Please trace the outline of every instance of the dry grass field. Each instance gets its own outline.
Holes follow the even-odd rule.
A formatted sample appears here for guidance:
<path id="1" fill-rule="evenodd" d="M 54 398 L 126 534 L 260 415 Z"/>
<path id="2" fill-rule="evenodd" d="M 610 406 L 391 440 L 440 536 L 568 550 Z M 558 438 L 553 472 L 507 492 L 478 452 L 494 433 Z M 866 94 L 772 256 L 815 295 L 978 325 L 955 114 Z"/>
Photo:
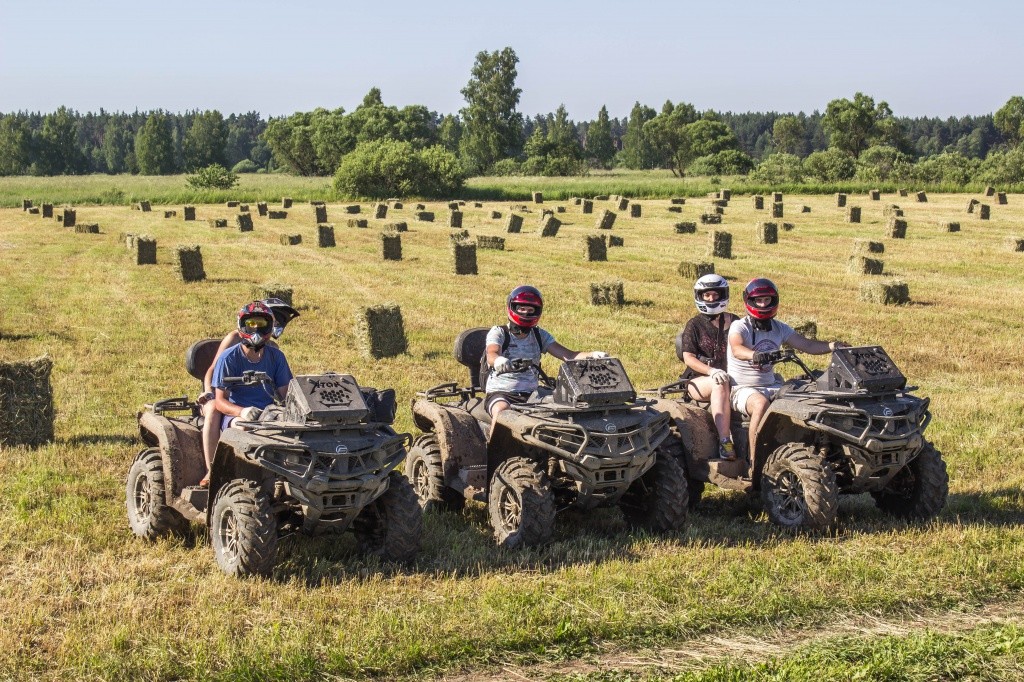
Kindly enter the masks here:
<path id="1" fill-rule="evenodd" d="M 0 209 L 0 361 L 52 356 L 57 440 L 41 449 L 4 448 L 0 458 L 0 679 L 141 679 L 556 678 L 570 680 L 721 679 L 1024 679 L 1024 624 L 1019 607 L 1024 586 L 1024 424 L 1021 385 L 1024 255 L 1006 247 L 1007 236 L 1024 237 L 1024 195 L 1010 195 L 1007 206 L 976 194 L 931 194 L 926 203 L 885 193 L 879 202 L 857 193 L 848 202 L 864 209 L 861 224 L 849 224 L 832 196 L 786 196 L 777 245 L 758 244 L 755 226 L 771 214 L 754 210 L 749 196 L 733 196 L 720 227 L 699 224 L 711 199 L 688 199 L 681 213 L 669 213 L 669 200 L 641 200 L 642 218 L 621 210 L 610 234 L 624 239 L 603 262 L 585 262 L 585 239 L 608 202 L 596 202 L 593 216 L 566 200 L 527 206 L 522 234 L 503 233 L 510 202 L 466 203 L 463 225 L 472 235 L 505 236 L 507 249 L 477 251 L 479 275 L 453 275 L 446 202 L 427 203 L 435 223 L 413 221 L 414 201 L 376 221 L 367 202 L 356 217 L 329 203 L 338 246 L 319 249 L 313 206 L 296 202 L 285 221 L 255 217 L 251 233 L 233 227 L 236 208 L 198 205 L 196 222 L 183 222 L 181 205 L 156 206 L 147 214 L 121 206 L 78 206 L 77 222 L 99 224 L 100 234 L 82 234 L 17 209 Z M 741 309 L 740 291 L 749 278 L 767 275 L 781 288 L 780 320 L 814 319 L 821 337 L 882 346 L 933 405 L 929 434 L 948 462 L 951 498 L 934 523 L 908 526 L 881 515 L 867 496 L 842 499 L 838 530 L 824 538 L 782 533 L 745 496 L 711 490 L 681 534 L 660 537 L 630 532 L 615 509 L 560 518 L 553 544 L 529 551 L 499 552 L 491 541 L 483 508 L 425 517 L 423 551 L 415 565 L 400 569 L 363 559 L 351 538 L 286 541 L 273 579 L 238 581 L 221 575 L 199 527 L 190 538 L 147 544 L 130 535 L 125 517 L 123 480 L 137 450 L 135 415 L 144 403 L 198 390 L 183 368 L 184 351 L 196 339 L 225 334 L 255 286 L 271 281 L 291 285 L 301 317 L 290 325 L 281 344 L 296 374 L 332 370 L 353 373 L 363 385 L 396 388 L 400 402 L 398 430 L 413 431 L 408 404 L 416 390 L 467 376 L 450 351 L 460 329 L 501 322 L 505 294 L 518 283 L 535 283 L 546 297 L 543 325 L 570 349 L 602 349 L 621 357 L 638 389 L 669 383 L 680 371 L 671 340 L 694 311 L 691 284 L 676 272 L 680 261 L 706 260 L 711 228 L 733 233 L 733 258 L 714 261 L 733 286 L 733 312 Z M 355 334 L 357 309 L 386 301 L 401 305 L 409 351 L 404 356 L 374 361 L 362 356 Z M 874 278 L 847 270 L 855 237 L 885 242 L 883 278 L 899 277 L 909 284 L 910 305 L 884 306 L 859 300 L 860 283 Z M 201 244 L 207 280 L 184 284 L 171 263 L 176 245 Z M 135 266 L 119 234 L 146 234 L 157 238 L 158 264 Z M 379 232 L 392 221 L 408 221 L 400 261 L 382 261 Z M 612 308 L 589 304 L 589 283 L 622 280 L 627 304 Z M 883 208 L 895 202 L 906 211 L 907 239 L 887 238 Z M 560 206 L 563 225 L 555 238 L 540 238 L 540 210 Z M 993 205 L 990 221 L 965 213 L 972 196 Z M 675 234 L 676 221 L 697 221 L 696 234 Z M 281 245 L 284 234 L 302 234 L 300 245 Z M 368 228 L 347 227 L 347 218 L 368 218 Z M 209 227 L 212 218 L 227 218 L 228 228 Z M 945 232 L 946 221 L 959 221 L 961 232 Z"/>

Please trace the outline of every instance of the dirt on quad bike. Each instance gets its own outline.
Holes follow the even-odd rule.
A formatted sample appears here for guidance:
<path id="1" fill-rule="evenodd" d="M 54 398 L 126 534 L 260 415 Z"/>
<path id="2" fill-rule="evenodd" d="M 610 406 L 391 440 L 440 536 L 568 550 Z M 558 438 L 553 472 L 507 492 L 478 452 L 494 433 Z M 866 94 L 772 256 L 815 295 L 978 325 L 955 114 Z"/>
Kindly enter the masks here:
<path id="1" fill-rule="evenodd" d="M 758 430 L 755 453 L 749 453 L 748 421 L 734 412 L 731 427 L 737 461 L 717 460 L 717 434 L 707 406 L 690 400 L 685 379 L 657 389 L 657 408 L 673 417 L 673 433 L 666 447 L 674 450 L 688 475 L 691 506 L 697 504 L 706 482 L 727 489 L 759 492 L 770 519 L 781 527 L 820 530 L 831 528 L 837 516 L 839 494 L 870 493 L 881 510 L 902 519 L 923 520 L 934 518 L 946 504 L 948 479 L 942 456 L 923 435 L 931 419 L 928 398 L 915 397 L 904 376 L 880 346 L 836 349 L 825 372 L 810 370 L 792 350 L 777 351 L 772 361 L 797 363 L 804 375 L 785 382 L 772 402 Z M 681 356 L 681 346 L 677 340 L 677 355 Z"/>
<path id="2" fill-rule="evenodd" d="M 363 551 L 397 562 L 409 561 L 419 552 L 422 512 L 411 486 L 399 469 L 411 438 L 391 428 L 395 410 L 394 392 L 359 387 L 352 376 L 330 373 L 317 376 L 296 376 L 290 383 L 283 405 L 267 407 L 258 420 L 223 430 L 215 455 L 208 489 L 198 486 L 206 471 L 202 447 L 202 420 L 200 405 L 184 396 L 151 403 L 138 416 L 140 435 L 146 446 L 131 464 L 126 483 L 126 500 L 129 523 L 135 535 L 151 540 L 183 531 L 191 520 L 207 525 L 218 566 L 232 576 L 269 575 L 275 562 L 278 539 L 293 532 L 313 535 L 353 530 Z M 187 371 L 201 381 L 215 354 L 220 340 L 215 339 L 196 342 L 186 354 Z M 240 384 L 271 386 L 268 375 L 254 372 L 225 381 L 229 386 Z"/>
<path id="3" fill-rule="evenodd" d="M 652 402 L 638 398 L 620 362 L 614 358 L 565 361 L 553 382 L 529 360 L 511 360 L 509 371 L 518 372 L 536 368 L 543 384 L 524 405 L 515 405 L 499 413 L 492 438 L 488 440 L 492 420 L 485 410 L 479 372 L 488 328 L 474 328 L 461 333 L 455 341 L 454 357 L 470 370 L 470 384 L 464 388 L 452 381 L 417 394 L 412 406 L 415 424 L 423 433 L 415 440 L 406 463 L 406 473 L 425 509 L 459 510 L 468 499 L 485 502 L 497 544 L 508 547 L 540 545 L 551 539 L 557 512 L 569 508 L 587 510 L 601 506 L 619 506 L 630 524 L 656 531 L 673 531 L 685 525 L 688 506 L 686 477 L 675 457 L 659 456 L 658 449 L 669 433 L 669 416 L 652 409 Z"/>

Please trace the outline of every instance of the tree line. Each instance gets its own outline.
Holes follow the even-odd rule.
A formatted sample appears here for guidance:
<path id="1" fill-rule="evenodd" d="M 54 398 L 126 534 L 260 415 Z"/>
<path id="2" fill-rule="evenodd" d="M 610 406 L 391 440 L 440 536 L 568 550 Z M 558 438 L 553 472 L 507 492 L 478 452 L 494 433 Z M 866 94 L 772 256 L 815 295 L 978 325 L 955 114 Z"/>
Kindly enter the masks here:
<path id="1" fill-rule="evenodd" d="M 440 114 L 417 104 L 400 108 L 384 104 L 380 90 L 372 88 L 353 111 L 320 109 L 264 120 L 257 112 L 224 116 L 220 111 L 80 113 L 64 107 L 47 114 L 23 112 L 0 114 L 0 175 L 48 175 L 102 173 L 169 174 L 194 171 L 216 164 L 240 172 L 286 171 L 303 175 L 336 176 L 335 184 L 355 192 L 395 171 L 443 188 L 457 186 L 466 175 L 576 175 L 598 168 L 669 169 L 677 176 L 750 174 L 772 181 L 920 178 L 940 182 L 966 182 L 984 177 L 1003 182 L 1022 182 L 1020 163 L 1024 98 L 1014 96 L 995 114 L 942 119 L 896 117 L 887 104 L 862 93 L 829 102 L 823 112 L 803 113 L 698 111 L 691 103 L 666 101 L 658 110 L 637 101 L 627 117 L 613 119 L 603 106 L 592 121 L 571 121 L 564 106 L 548 114 L 526 117 L 517 110 L 521 91 L 516 85 L 518 57 L 511 48 L 478 54 L 462 94 L 467 104 L 458 113 Z M 384 163 L 388 168 L 369 173 L 358 165 Z M 404 154 L 416 157 L 406 169 L 399 157 Z M 441 171 L 446 178 L 422 178 Z"/>

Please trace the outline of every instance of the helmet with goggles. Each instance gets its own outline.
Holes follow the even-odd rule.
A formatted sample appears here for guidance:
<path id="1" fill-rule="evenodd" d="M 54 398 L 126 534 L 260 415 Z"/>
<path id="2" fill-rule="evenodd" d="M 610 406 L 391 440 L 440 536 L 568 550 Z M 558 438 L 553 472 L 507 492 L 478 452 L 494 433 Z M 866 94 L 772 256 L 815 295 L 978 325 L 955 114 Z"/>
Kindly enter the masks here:
<path id="1" fill-rule="evenodd" d="M 254 301 L 247 304 L 240 309 L 237 318 L 238 333 L 242 340 L 243 344 L 251 348 L 258 349 L 263 347 L 273 334 L 275 321 L 274 315 L 270 308 L 262 301 Z"/>

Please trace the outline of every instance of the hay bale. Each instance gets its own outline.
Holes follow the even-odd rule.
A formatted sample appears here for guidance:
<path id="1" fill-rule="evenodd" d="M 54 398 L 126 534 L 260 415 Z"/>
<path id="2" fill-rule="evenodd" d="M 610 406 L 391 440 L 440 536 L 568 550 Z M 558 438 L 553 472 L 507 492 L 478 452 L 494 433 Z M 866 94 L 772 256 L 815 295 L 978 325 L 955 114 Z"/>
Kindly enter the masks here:
<path id="1" fill-rule="evenodd" d="M 794 331 L 809 339 L 817 339 L 817 325 L 816 320 L 812 319 L 797 318 L 789 320 L 789 324 Z"/>
<path id="2" fill-rule="evenodd" d="M 927 203 L 927 196 L 925 191 L 921 191 L 916 193 L 916 198 L 917 202 L 922 203 Z"/>
<path id="3" fill-rule="evenodd" d="M 696 233 L 697 225 L 695 222 L 678 222 L 673 225 L 676 234 L 692 234 Z"/>
<path id="4" fill-rule="evenodd" d="M 474 275 L 478 274 L 477 265 L 477 244 L 459 240 L 451 242 L 451 250 L 453 259 L 454 273 L 457 275 Z"/>
<path id="5" fill-rule="evenodd" d="M 476 239 L 478 248 L 482 249 L 505 250 L 505 238 L 496 236 L 482 235 L 477 235 Z"/>
<path id="6" fill-rule="evenodd" d="M 404 221 L 398 221 L 385 224 L 384 227 L 385 229 L 396 232 L 408 232 L 408 224 Z"/>
<path id="7" fill-rule="evenodd" d="M 474 202 L 473 205 L 474 208 L 483 208 L 483 203 L 479 202 Z"/>
<path id="8" fill-rule="evenodd" d="M 134 250 L 137 237 L 136 233 L 120 233 L 118 237 L 119 241 L 121 241 L 128 250 Z"/>
<path id="9" fill-rule="evenodd" d="M 855 239 L 853 245 L 853 249 L 854 255 L 861 253 L 884 253 L 885 248 L 884 243 L 872 241 L 864 239 Z"/>
<path id="10" fill-rule="evenodd" d="M 493 210 L 490 213 L 490 218 L 493 219 L 501 219 L 502 215 L 503 214 L 499 211 Z"/>
<path id="11" fill-rule="evenodd" d="M 555 207 L 555 212 L 558 213 L 565 213 L 566 211 L 566 207 L 564 206 L 560 206 L 560 205 Z"/>
<path id="12" fill-rule="evenodd" d="M 897 190 L 900 197 L 907 197 L 908 195 L 908 190 L 904 188 L 901 188 Z"/>
<path id="13" fill-rule="evenodd" d="M 975 206 L 979 205 L 980 201 L 976 199 L 972 198 L 969 202 L 966 211 L 969 214 L 973 214 Z"/>
<path id="14" fill-rule="evenodd" d="M 891 217 L 896 216 L 898 217 L 902 215 L 902 210 L 898 205 L 892 204 L 888 204 L 883 210 L 883 216 L 887 217 Z"/>
<path id="15" fill-rule="evenodd" d="M 1007 205 L 1007 196 L 1006 192 L 999 192 L 996 196 L 998 205 Z"/>
<path id="16" fill-rule="evenodd" d="M 259 216 L 264 217 L 268 216 L 268 206 L 267 202 L 257 202 L 257 208 Z"/>
<path id="17" fill-rule="evenodd" d="M 533 203 L 538 204 L 543 203 L 543 196 L 542 192 L 532 192 L 532 199 Z"/>
<path id="18" fill-rule="evenodd" d="M 780 218 L 784 217 L 784 204 L 781 202 L 773 202 L 772 207 L 771 213 L 771 217 L 776 218 Z"/>
<path id="19" fill-rule="evenodd" d="M 44 218 L 53 218 L 53 203 L 43 203 L 41 207 L 42 208 L 41 217 Z"/>
<path id="20" fill-rule="evenodd" d="M 710 233 L 710 251 L 713 258 L 732 259 L 732 235 L 728 232 L 715 230 Z"/>
<path id="21" fill-rule="evenodd" d="M 673 197 L 669 199 L 671 205 L 685 205 L 687 199 L 680 197 Z"/>
<path id="22" fill-rule="evenodd" d="M 870 281 L 862 282 L 860 286 L 860 297 L 863 301 L 888 305 L 900 305 L 910 303 L 909 288 L 906 282 L 896 279 L 884 281 Z"/>
<path id="23" fill-rule="evenodd" d="M 360 308 L 357 315 L 356 326 L 356 337 L 360 349 L 364 355 L 374 359 L 397 356 L 407 352 L 407 343 L 401 311 L 397 304 L 382 304 L 376 306 Z"/>
<path id="24" fill-rule="evenodd" d="M 986 204 L 979 204 L 977 213 L 980 220 L 990 220 L 990 206 Z"/>
<path id="25" fill-rule="evenodd" d="M 843 193 L 835 193 L 836 207 L 845 207 L 847 202 L 847 194 Z"/>
<path id="26" fill-rule="evenodd" d="M 607 195 L 596 195 L 594 198 L 595 201 L 608 201 L 610 197 Z"/>
<path id="27" fill-rule="evenodd" d="M 712 201 L 712 205 L 716 207 L 723 208 L 723 209 L 728 207 L 729 201 L 724 199 L 717 199 Z"/>
<path id="28" fill-rule="evenodd" d="M 414 213 L 414 217 L 417 221 L 426 222 L 434 222 L 434 212 L 422 211 L 422 210 Z"/>
<path id="29" fill-rule="evenodd" d="M 608 281 L 610 282 L 590 283 L 590 299 L 592 305 L 606 305 L 619 306 L 624 305 L 625 301 L 624 294 L 624 286 L 622 281 Z"/>
<path id="30" fill-rule="evenodd" d="M 722 188 L 719 193 L 721 199 L 727 201 L 731 200 L 731 189 Z"/>
<path id="31" fill-rule="evenodd" d="M 470 235 L 468 230 L 463 229 L 461 230 L 457 230 L 449 233 L 449 238 L 451 242 L 460 241 L 465 241 L 469 239 Z"/>
<path id="32" fill-rule="evenodd" d="M 752 195 L 752 205 L 755 210 L 764 210 L 764 195 Z"/>
<path id="33" fill-rule="evenodd" d="M 635 218 L 640 218 L 642 213 L 642 209 L 641 204 L 633 203 L 629 206 L 630 210 L 630 217 Z"/>
<path id="34" fill-rule="evenodd" d="M 943 231 L 951 233 L 956 232 L 960 232 L 961 227 L 959 222 L 943 222 L 939 224 Z"/>
<path id="35" fill-rule="evenodd" d="M 722 220 L 722 215 L 713 213 L 703 213 L 700 217 L 701 224 L 721 224 Z"/>
<path id="36" fill-rule="evenodd" d="M 140 235 L 134 237 L 132 247 L 137 265 L 157 264 L 157 242 L 155 238 L 150 236 Z"/>
<path id="37" fill-rule="evenodd" d="M 793 223 L 783 222 L 781 225 L 782 230 L 788 232 L 793 230 L 795 226 Z"/>
<path id="38" fill-rule="evenodd" d="M 346 225 L 351 228 L 368 228 L 368 219 L 363 219 L 350 218 L 346 220 Z"/>
<path id="39" fill-rule="evenodd" d="M 778 224 L 773 222 L 759 222 L 757 225 L 757 234 L 758 242 L 762 244 L 774 244 L 778 242 Z"/>
<path id="40" fill-rule="evenodd" d="M 725 209 L 724 207 L 718 206 L 714 206 L 713 209 L 713 213 L 720 216 L 724 215 Z"/>
<path id="41" fill-rule="evenodd" d="M 264 300 L 274 298 L 279 299 L 290 306 L 294 306 L 293 297 L 293 287 L 287 284 L 275 283 L 271 282 L 254 285 L 250 292 L 252 300 Z"/>
<path id="42" fill-rule="evenodd" d="M 361 207 L 357 203 L 352 205 L 347 205 L 343 207 L 343 211 L 347 214 L 359 214 L 361 211 Z"/>
<path id="43" fill-rule="evenodd" d="M 237 201 L 227 201 L 226 203 L 226 207 L 233 208 L 238 208 L 241 202 Z"/>
<path id="44" fill-rule="evenodd" d="M 554 217 L 555 216 L 550 214 L 543 218 L 541 225 L 541 230 L 540 237 L 555 237 L 561 225 L 561 221 Z"/>
<path id="45" fill-rule="evenodd" d="M 181 245 L 176 248 L 175 253 L 175 269 L 180 275 L 183 281 L 188 282 L 202 281 L 206 278 L 200 246 L 198 245 Z"/>
<path id="46" fill-rule="evenodd" d="M 400 201 L 395 200 L 391 202 L 391 208 L 394 210 L 401 210 L 404 208 L 404 204 Z"/>
<path id="47" fill-rule="evenodd" d="M 380 220 L 387 218 L 388 205 L 383 203 L 379 203 L 374 206 L 374 218 Z"/>
<path id="48" fill-rule="evenodd" d="M 450 211 L 458 211 L 459 207 L 459 202 L 457 201 L 450 201 L 452 202 L 448 202 L 447 207 Z"/>
<path id="49" fill-rule="evenodd" d="M 33 207 L 35 206 L 31 207 L 27 208 L 29 209 L 25 209 L 28 214 L 36 215 L 40 215 L 40 211 L 39 207 Z"/>
<path id="50" fill-rule="evenodd" d="M 315 222 L 319 224 L 320 223 L 328 223 L 327 210 L 326 205 L 316 205 L 313 206 L 315 214 Z"/>
<path id="51" fill-rule="evenodd" d="M 600 215 L 595 225 L 596 229 L 612 229 L 616 220 L 617 214 L 605 208 Z"/>
<path id="52" fill-rule="evenodd" d="M 881 197 L 881 191 L 877 189 L 869 190 L 869 196 L 871 200 L 875 201 L 879 201 Z"/>
<path id="53" fill-rule="evenodd" d="M 251 214 L 247 213 L 240 213 L 235 216 L 236 227 L 237 226 L 240 232 L 244 232 L 253 231 L 254 228 Z"/>
<path id="54" fill-rule="evenodd" d="M 250 209 L 248 204 L 239 204 L 238 209 L 239 213 L 249 213 Z"/>
<path id="55" fill-rule="evenodd" d="M 100 234 L 99 224 L 77 224 L 74 229 L 75 233 L 86 234 Z"/>
<path id="56" fill-rule="evenodd" d="M 151 201 L 140 201 L 137 205 L 139 210 L 142 212 L 151 212 Z"/>
<path id="57" fill-rule="evenodd" d="M 617 210 L 621 211 L 625 211 L 629 206 L 629 200 L 625 198 L 619 197 L 616 202 Z"/>
<path id="58" fill-rule="evenodd" d="M 774 192 L 772 201 L 777 203 L 783 201 L 783 193 L 779 192 Z"/>
<path id="59" fill-rule="evenodd" d="M 1008 249 L 1013 252 L 1024 252 L 1024 238 L 1017 236 L 1008 236 L 1005 240 L 1005 244 Z"/>
<path id="60" fill-rule="evenodd" d="M 62 213 L 58 218 L 63 227 L 74 227 L 76 223 L 76 209 L 64 208 Z"/>
<path id="61" fill-rule="evenodd" d="M 583 199 L 580 197 L 573 197 L 569 200 L 571 201 L 573 205 L 580 206 L 582 203 Z"/>
<path id="62" fill-rule="evenodd" d="M 163 216 L 166 220 L 168 218 L 172 218 L 177 216 L 177 211 L 175 210 L 166 210 L 163 212 Z"/>
<path id="63" fill-rule="evenodd" d="M 856 206 L 849 206 L 847 209 L 847 215 L 846 219 L 848 223 L 861 223 L 861 208 Z"/>
<path id="64" fill-rule="evenodd" d="M 383 232 L 380 234 L 381 244 L 381 251 L 383 260 L 402 261 L 402 253 L 401 234 L 393 232 Z"/>
<path id="65" fill-rule="evenodd" d="M 54 437 L 54 418 L 55 414 L 51 382 L 52 360 L 46 355 L 29 360 L 8 362 L 0 362 L 0 448 L 19 446 L 37 447 L 52 441 Z"/>
<path id="66" fill-rule="evenodd" d="M 891 238 L 900 239 L 906 239 L 907 221 L 896 217 L 890 219 L 887 226 L 887 236 Z"/>
<path id="67" fill-rule="evenodd" d="M 883 275 L 883 261 L 878 259 L 867 257 L 860 255 L 855 255 L 850 257 L 849 267 L 849 271 L 856 274 L 879 275 Z"/>
<path id="68" fill-rule="evenodd" d="M 310 200 L 309 203 L 312 206 L 325 206 L 326 202 L 322 200 Z"/>
<path id="69" fill-rule="evenodd" d="M 811 207 L 806 205 L 802 205 L 801 208 L 800 212 L 803 213 L 810 213 L 811 211 Z"/>
<path id="70" fill-rule="evenodd" d="M 668 212 L 681 214 L 683 209 L 683 207 L 679 206 L 669 206 L 668 208 Z"/>
<path id="71" fill-rule="evenodd" d="M 602 261 L 607 261 L 607 244 L 604 235 L 587 235 L 584 237 L 585 251 L 585 260 L 589 262 Z"/>
<path id="72" fill-rule="evenodd" d="M 287 211 L 279 211 L 269 210 L 267 218 L 273 220 L 281 220 L 287 218 Z"/>
<path id="73" fill-rule="evenodd" d="M 620 247 L 624 246 L 624 238 L 620 236 L 608 235 L 608 247 Z"/>
<path id="74" fill-rule="evenodd" d="M 318 232 L 318 246 L 321 248 L 330 248 L 336 246 L 334 227 L 332 224 L 322 224 L 317 226 Z"/>
<path id="75" fill-rule="evenodd" d="M 588 199 L 584 199 L 581 203 L 581 209 L 583 214 L 593 214 L 593 201 Z"/>
<path id="76" fill-rule="evenodd" d="M 31 208 L 33 208 L 33 201 L 30 199 L 22 199 L 22 210 L 27 211 Z"/>
<path id="77" fill-rule="evenodd" d="M 462 228 L 463 213 L 457 210 L 452 210 L 448 217 L 448 228 Z"/>
<path id="78" fill-rule="evenodd" d="M 281 204 L 281 208 L 288 209 L 292 207 L 293 202 L 291 198 L 283 197 Z"/>
<path id="79" fill-rule="evenodd" d="M 280 236 L 280 244 L 288 246 L 292 246 L 301 244 L 302 239 L 301 234 L 284 234 Z"/>
<path id="80" fill-rule="evenodd" d="M 215 228 L 227 228 L 227 218 L 211 218 L 207 220 L 209 226 Z"/>
<path id="81" fill-rule="evenodd" d="M 986 186 L 984 193 L 985 196 L 988 197 L 994 196 L 996 192 L 995 188 L 992 186 Z"/>
<path id="82" fill-rule="evenodd" d="M 510 213 L 505 224 L 505 228 L 508 233 L 520 233 L 523 223 L 523 217 L 514 213 Z"/>
<path id="83" fill-rule="evenodd" d="M 686 280 L 693 281 L 705 275 L 715 273 L 715 267 L 713 262 L 697 262 L 683 261 L 679 263 L 677 270 L 680 276 Z"/>

